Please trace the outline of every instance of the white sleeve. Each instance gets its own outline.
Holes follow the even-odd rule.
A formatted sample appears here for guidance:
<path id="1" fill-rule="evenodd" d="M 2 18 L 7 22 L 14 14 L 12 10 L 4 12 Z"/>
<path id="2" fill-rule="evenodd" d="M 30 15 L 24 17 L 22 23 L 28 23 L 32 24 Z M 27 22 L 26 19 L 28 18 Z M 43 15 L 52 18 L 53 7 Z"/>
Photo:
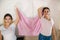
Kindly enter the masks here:
<path id="1" fill-rule="evenodd" d="M 54 20 L 52 19 L 51 18 L 52 26 L 54 25 Z"/>
<path id="2" fill-rule="evenodd" d="M 2 36 L 3 34 L 3 26 L 0 26 L 0 30 Z"/>
<path id="3" fill-rule="evenodd" d="M 0 30 L 1 32 L 2 28 L 0 25 Z"/>

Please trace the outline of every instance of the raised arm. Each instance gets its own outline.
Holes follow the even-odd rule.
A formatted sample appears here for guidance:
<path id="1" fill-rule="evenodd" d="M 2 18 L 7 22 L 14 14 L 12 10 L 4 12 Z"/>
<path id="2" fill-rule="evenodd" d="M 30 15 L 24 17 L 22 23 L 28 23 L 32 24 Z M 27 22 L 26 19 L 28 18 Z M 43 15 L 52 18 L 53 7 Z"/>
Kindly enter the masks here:
<path id="1" fill-rule="evenodd" d="M 2 40 L 1 30 L 0 33 L 0 40 Z"/>
<path id="2" fill-rule="evenodd" d="M 40 19 L 42 16 L 42 11 L 43 7 L 39 7 L 41 8 L 38 8 L 38 15 Z"/>
<path id="3" fill-rule="evenodd" d="M 18 24 L 19 20 L 19 11 L 17 7 L 15 8 L 16 14 L 16 18 L 14 22 L 16 25 Z"/>
<path id="4" fill-rule="evenodd" d="M 52 32 L 52 39 L 55 40 L 56 40 L 56 30 L 54 26 L 53 25 Z"/>

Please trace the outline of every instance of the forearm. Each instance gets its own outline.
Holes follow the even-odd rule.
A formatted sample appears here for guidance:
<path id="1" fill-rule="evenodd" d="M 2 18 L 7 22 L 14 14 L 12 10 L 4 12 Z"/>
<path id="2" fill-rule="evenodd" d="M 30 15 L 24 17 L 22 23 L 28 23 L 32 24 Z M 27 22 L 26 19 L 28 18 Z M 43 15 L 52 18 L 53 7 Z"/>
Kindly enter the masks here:
<path id="1" fill-rule="evenodd" d="M 44 8 L 41 7 L 39 8 L 38 9 L 38 15 L 40 19 L 42 16 L 42 9 Z"/>
<path id="2" fill-rule="evenodd" d="M 56 40 L 57 36 L 56 38 L 56 31 L 54 27 L 52 33 L 53 40 Z"/>
<path id="3" fill-rule="evenodd" d="M 2 40 L 1 30 L 0 33 L 0 40 Z"/>
<path id="4" fill-rule="evenodd" d="M 0 40 L 2 40 L 2 36 L 0 36 Z"/>
<path id="5" fill-rule="evenodd" d="M 53 34 L 53 40 L 56 40 L 56 35 Z"/>
<path id="6" fill-rule="evenodd" d="M 16 10 L 16 20 L 19 20 L 19 11 L 17 7 Z"/>
<path id="7" fill-rule="evenodd" d="M 16 18 L 14 22 L 17 26 L 18 23 L 20 18 L 19 17 L 19 11 L 17 7 L 15 8 L 16 14 Z"/>

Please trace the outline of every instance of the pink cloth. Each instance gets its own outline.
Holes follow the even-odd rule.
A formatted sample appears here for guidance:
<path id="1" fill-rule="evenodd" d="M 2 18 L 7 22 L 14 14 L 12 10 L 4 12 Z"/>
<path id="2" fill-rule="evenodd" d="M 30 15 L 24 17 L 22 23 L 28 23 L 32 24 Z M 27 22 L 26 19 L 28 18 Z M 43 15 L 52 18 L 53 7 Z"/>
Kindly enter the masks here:
<path id="1" fill-rule="evenodd" d="M 28 18 L 23 15 L 21 15 L 23 14 L 18 11 L 19 12 L 20 20 L 18 24 L 18 29 L 19 35 L 24 36 L 38 36 L 41 30 L 40 28 L 41 28 L 40 18 L 39 20 L 38 16 L 34 18 Z"/>

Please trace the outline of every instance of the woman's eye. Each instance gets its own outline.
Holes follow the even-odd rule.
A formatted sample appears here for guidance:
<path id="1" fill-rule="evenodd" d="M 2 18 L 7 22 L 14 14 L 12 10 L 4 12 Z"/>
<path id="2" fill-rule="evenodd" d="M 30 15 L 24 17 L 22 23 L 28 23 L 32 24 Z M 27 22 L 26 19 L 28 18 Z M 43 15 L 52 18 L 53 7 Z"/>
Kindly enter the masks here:
<path id="1" fill-rule="evenodd" d="M 7 20 L 6 18 L 5 20 Z"/>

